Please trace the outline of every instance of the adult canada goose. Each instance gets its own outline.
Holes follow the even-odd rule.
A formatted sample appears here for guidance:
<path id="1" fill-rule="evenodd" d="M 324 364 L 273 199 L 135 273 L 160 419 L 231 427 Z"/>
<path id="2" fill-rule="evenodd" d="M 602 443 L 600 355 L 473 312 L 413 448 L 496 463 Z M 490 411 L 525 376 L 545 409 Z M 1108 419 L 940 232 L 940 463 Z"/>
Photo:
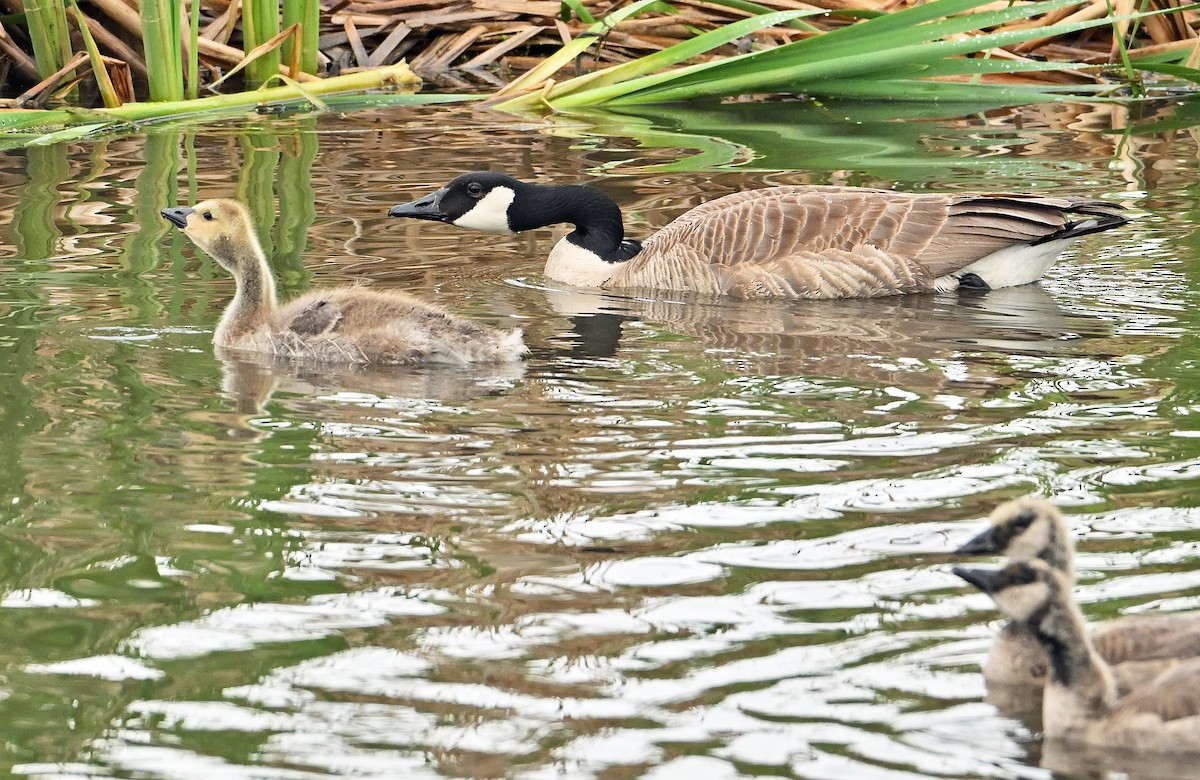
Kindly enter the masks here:
<path id="1" fill-rule="evenodd" d="M 1181 660 L 1159 676 L 1119 699 L 1111 668 L 1094 649 L 1082 615 L 1071 594 L 1072 580 L 1042 559 L 1012 561 L 999 570 L 954 567 L 953 572 L 989 595 L 1007 616 L 1027 626 L 1045 651 L 1050 664 L 1043 697 L 1043 729 L 1046 737 L 1118 748 L 1165 752 L 1200 752 L 1200 659 Z"/>
<path id="2" fill-rule="evenodd" d="M 1128 616 L 1105 622 L 1095 627 L 1090 635 L 1094 648 L 1108 664 L 1113 665 L 1119 691 L 1128 691 L 1161 672 L 1166 661 L 1200 655 L 1200 613 Z M 1049 501 L 1025 498 L 1004 503 L 991 512 L 989 527 L 956 550 L 960 554 L 995 554 L 1007 556 L 1010 561 L 1040 560 L 1063 574 L 1071 584 L 1075 581 L 1073 538 L 1060 511 Z M 997 634 L 983 669 L 984 676 L 989 685 L 1043 686 L 1049 663 L 1039 641 L 1024 623 L 1012 620 Z"/>
<path id="3" fill-rule="evenodd" d="M 504 331 L 468 321 L 396 291 L 377 291 L 351 286 L 310 292 L 281 306 L 277 305 L 274 281 L 247 209 L 239 202 L 227 199 L 212 199 L 193 206 L 162 209 L 161 214 L 235 277 L 236 291 L 214 334 L 215 345 L 294 358 L 343 363 L 419 364 L 424 362 L 493 363 L 519 360 L 526 350 L 519 330 Z"/>
<path id="4" fill-rule="evenodd" d="M 464 173 L 434 193 L 390 209 L 389 216 L 432 220 L 490 232 L 517 232 L 565 222 L 576 228 L 553 247 L 545 267 L 546 276 L 571 285 L 606 289 L 643 288 L 730 296 L 743 299 L 818 299 L 868 297 L 968 288 L 987 289 L 1025 284 L 1038 280 L 1074 238 L 1120 226 L 1128 221 L 1112 203 L 1067 197 L 959 194 L 912 194 L 852 187 L 782 186 L 734 193 L 695 207 L 644 241 L 626 239 L 620 207 L 604 194 L 588 186 L 529 184 L 496 172 Z"/>

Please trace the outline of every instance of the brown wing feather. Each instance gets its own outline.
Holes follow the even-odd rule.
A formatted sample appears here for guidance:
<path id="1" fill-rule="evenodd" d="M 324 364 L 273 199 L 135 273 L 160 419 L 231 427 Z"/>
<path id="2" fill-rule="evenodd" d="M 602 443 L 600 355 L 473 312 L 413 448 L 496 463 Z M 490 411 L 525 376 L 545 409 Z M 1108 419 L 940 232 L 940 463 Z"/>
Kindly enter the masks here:
<path id="1" fill-rule="evenodd" d="M 719 265 L 769 262 L 785 258 L 796 252 L 820 252 L 827 249 L 853 250 L 866 244 L 891 253 L 913 257 L 926 247 L 946 218 L 950 195 L 912 195 L 857 188 L 825 187 L 777 187 L 732 194 L 693 208 L 654 235 L 647 243 L 651 250 L 684 243 Z"/>
<path id="2" fill-rule="evenodd" d="M 1113 712 L 1114 718 L 1133 715 L 1137 713 L 1151 713 L 1166 721 L 1175 720 L 1200 715 L 1200 659 L 1192 659 L 1180 663 L 1147 685 L 1120 699 Z"/>
<path id="3" fill-rule="evenodd" d="M 989 254 L 1017 243 L 1042 239 L 1068 228 L 1071 214 L 1116 217 L 1119 207 L 1105 202 L 1071 198 L 1042 197 L 1006 194 L 1002 195 L 969 195 L 956 197 L 949 206 L 947 220 L 920 258 L 938 276 L 953 273 Z"/>
<path id="4" fill-rule="evenodd" d="M 1098 627 L 1092 635 L 1093 645 L 1105 660 L 1111 664 L 1134 660 L 1146 660 L 1168 658 L 1187 658 L 1200 655 L 1200 614 L 1173 614 L 1157 616 L 1132 616 L 1115 620 Z"/>
<path id="5" fill-rule="evenodd" d="M 767 262 L 722 265 L 707 263 L 703 255 L 689 247 L 677 245 L 659 255 L 656 262 L 623 271 L 609 284 L 613 287 L 687 291 L 745 299 L 820 299 L 877 297 L 897 294 L 933 291 L 935 280 L 924 266 L 906 257 L 887 253 L 866 244 L 851 252 L 840 249 L 826 249 L 820 252 L 795 252 L 785 257 Z"/>
<path id="6" fill-rule="evenodd" d="M 987 195 L 912 194 L 848 187 L 785 186 L 735 193 L 695 207 L 647 240 L 643 249 L 605 286 L 695 290 L 749 297 L 864 297 L 931 290 L 933 279 L 960 270 L 991 253 L 1015 243 L 1043 238 L 1066 228 L 1069 212 L 1112 214 L 1102 202 L 1057 198 Z"/>

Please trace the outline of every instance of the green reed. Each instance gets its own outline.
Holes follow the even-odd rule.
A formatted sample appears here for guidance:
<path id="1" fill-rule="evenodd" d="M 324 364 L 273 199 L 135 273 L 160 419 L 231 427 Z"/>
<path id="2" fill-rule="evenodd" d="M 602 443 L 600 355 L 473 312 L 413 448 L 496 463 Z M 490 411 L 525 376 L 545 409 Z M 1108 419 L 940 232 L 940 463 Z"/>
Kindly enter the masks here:
<path id="1" fill-rule="evenodd" d="M 40 76 L 44 79 L 61 69 L 71 56 L 71 47 L 69 37 L 69 31 L 64 4 L 58 0 L 26 0 L 24 5 L 30 37 L 33 45 L 35 62 Z"/>
<path id="2" fill-rule="evenodd" d="M 641 11 L 649 0 L 622 7 L 493 97 L 509 99 L 497 106 L 504 109 L 568 111 L 588 106 L 658 104 L 754 93 L 799 93 L 826 98 L 895 99 L 914 101 L 976 101 L 994 105 L 1032 103 L 1072 96 L 1107 96 L 1119 88 L 1112 83 L 1058 84 L 1052 82 L 1021 84 L 980 82 L 979 76 L 1086 70 L 1080 63 L 1004 59 L 973 56 L 1036 38 L 1073 34 L 1115 22 L 1113 17 L 989 32 L 1001 26 L 1075 5 L 1077 0 L 1056 0 L 986 9 L 991 0 L 933 0 L 771 48 L 683 65 L 760 28 L 798 21 L 819 12 L 800 10 L 764 14 L 727 25 L 644 57 L 556 82 L 550 76 L 573 61 L 620 20 Z M 1178 64 L 1140 61 L 1133 67 L 1167 74 L 1186 81 L 1200 81 L 1200 70 Z M 1183 9 L 1174 7 L 1121 17 L 1136 20 Z M 1184 50 L 1173 55 L 1180 60 L 1188 55 Z"/>
<path id="3" fill-rule="evenodd" d="M 289 38 L 283 45 L 283 61 L 289 65 L 298 57 L 300 70 L 306 73 L 316 74 L 318 66 L 318 47 L 320 6 L 318 0 L 286 0 L 283 4 L 283 29 L 295 24 L 300 24 L 299 42 Z"/>
<path id="4" fill-rule="evenodd" d="M 193 100 L 198 98 L 200 85 L 199 78 L 199 53 L 198 48 L 199 36 L 200 0 L 192 0 L 189 9 L 189 45 L 187 67 L 187 98 Z"/>
<path id="5" fill-rule="evenodd" d="M 142 0 L 141 9 L 143 43 L 148 75 L 150 101 L 176 101 L 184 98 L 182 55 L 181 4 L 175 0 Z"/>
<path id="6" fill-rule="evenodd" d="M 280 12 L 278 0 L 245 0 L 242 4 L 242 20 L 243 48 L 247 57 L 257 48 L 268 41 L 280 32 Z M 248 85 L 262 84 L 278 73 L 280 62 L 279 50 L 276 48 L 262 54 L 246 65 L 245 76 Z M 294 4 L 288 1 L 285 5 Z"/>
<path id="7" fill-rule="evenodd" d="M 83 16 L 80 11 L 76 0 L 69 0 L 70 8 L 77 25 L 86 49 L 95 79 L 105 107 L 111 108 L 118 107 L 121 103 L 108 72 L 102 60 L 100 51 Z"/>

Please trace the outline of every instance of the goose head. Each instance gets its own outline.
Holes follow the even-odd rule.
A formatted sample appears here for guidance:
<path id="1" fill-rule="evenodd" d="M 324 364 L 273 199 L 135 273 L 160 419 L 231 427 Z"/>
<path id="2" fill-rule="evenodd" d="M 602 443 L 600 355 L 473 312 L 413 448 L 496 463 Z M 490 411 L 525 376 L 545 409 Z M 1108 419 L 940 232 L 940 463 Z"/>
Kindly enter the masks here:
<path id="1" fill-rule="evenodd" d="M 953 567 L 952 572 L 991 597 L 1001 612 L 1014 620 L 1027 624 L 1036 629 L 1049 613 L 1049 607 L 1065 598 L 1070 592 L 1070 581 L 1043 560 L 1029 560 L 1013 561 L 998 569 Z"/>
<path id="2" fill-rule="evenodd" d="M 181 229 L 184 234 L 236 277 L 241 277 L 262 262 L 262 252 L 253 228 L 252 218 L 245 207 L 240 202 L 229 199 L 209 199 L 201 202 L 192 207 L 163 208 L 160 212 L 163 217 Z"/>
<path id="3" fill-rule="evenodd" d="M 525 199 L 523 190 L 528 186 L 509 176 L 492 172 L 474 172 L 459 176 L 445 186 L 430 194 L 409 203 L 392 207 L 387 214 L 392 217 L 403 217 L 442 222 L 460 227 L 488 232 L 516 232 L 536 226 L 521 227 L 520 215 L 529 209 L 523 207 Z M 516 206 L 518 194 L 522 195 L 520 204 Z"/>
<path id="4" fill-rule="evenodd" d="M 987 554 L 1002 555 L 1014 561 L 1039 559 L 1073 577 L 1073 541 L 1061 512 L 1049 501 L 1025 498 L 1007 502 L 996 508 L 989 517 L 989 527 L 958 548 L 957 554 Z"/>
<path id="5" fill-rule="evenodd" d="M 574 229 L 555 246 L 547 260 L 546 273 L 553 278 L 582 286 L 601 286 L 618 270 L 619 264 L 637 255 L 643 249 L 640 241 L 625 238 L 622 214 L 617 204 L 599 190 L 581 185 L 547 185 L 526 183 L 500 173 L 485 171 L 460 175 L 444 187 L 417 200 L 391 207 L 389 216 L 438 221 L 464 228 L 493 232 L 517 232 L 564 223 L 574 225 Z"/>

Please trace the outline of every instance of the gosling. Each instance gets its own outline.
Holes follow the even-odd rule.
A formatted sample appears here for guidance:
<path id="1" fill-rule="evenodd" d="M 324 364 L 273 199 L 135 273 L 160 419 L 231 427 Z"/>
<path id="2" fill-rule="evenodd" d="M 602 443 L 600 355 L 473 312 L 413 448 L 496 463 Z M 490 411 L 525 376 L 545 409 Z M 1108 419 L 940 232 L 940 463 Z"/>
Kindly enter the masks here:
<path id="1" fill-rule="evenodd" d="M 999 570 L 954 567 L 954 573 L 989 595 L 1003 613 L 1026 627 L 1040 644 L 1049 661 L 1042 706 L 1043 730 L 1047 738 L 1107 747 L 1155 752 L 1200 752 L 1200 658 L 1182 661 L 1128 695 L 1119 698 L 1111 668 L 1092 645 L 1083 616 L 1071 595 L 1072 579 L 1042 559 L 1012 561 Z"/>
<path id="2" fill-rule="evenodd" d="M 1130 616 L 1108 621 L 1095 627 L 1090 638 L 1096 651 L 1110 665 L 1114 665 L 1118 689 L 1127 692 L 1160 673 L 1170 661 L 1200 655 L 1200 613 L 1148 616 Z M 1049 501 L 1025 498 L 1004 503 L 991 512 L 989 527 L 958 548 L 957 554 L 1003 554 L 1011 561 L 1040 560 L 1061 573 L 1073 584 L 1075 577 L 1073 538 L 1060 511 Z M 982 672 L 989 687 L 998 685 L 1027 687 L 1040 693 L 1046 677 L 1049 661 L 1038 640 L 1023 622 L 1011 621 L 1003 627 L 993 643 Z"/>
<path id="3" fill-rule="evenodd" d="M 449 313 L 398 291 L 375 291 L 353 285 L 310 292 L 280 306 L 277 302 L 274 281 L 247 209 L 238 200 L 211 199 L 190 207 L 165 208 L 160 213 L 235 277 L 236 292 L 213 335 L 218 347 L 259 352 L 291 359 L 348 364 L 385 364 L 410 366 L 428 363 L 472 364 L 517 361 L 526 353 L 521 331 L 487 327 Z"/>

